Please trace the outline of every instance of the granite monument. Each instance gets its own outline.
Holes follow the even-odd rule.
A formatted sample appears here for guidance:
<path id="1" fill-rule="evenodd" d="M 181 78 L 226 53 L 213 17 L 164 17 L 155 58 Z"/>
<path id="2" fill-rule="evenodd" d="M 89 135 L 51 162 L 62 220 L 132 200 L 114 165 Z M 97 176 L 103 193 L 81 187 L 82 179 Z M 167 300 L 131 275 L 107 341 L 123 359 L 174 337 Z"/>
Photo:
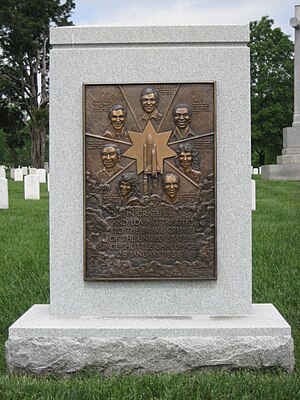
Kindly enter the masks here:
<path id="1" fill-rule="evenodd" d="M 249 30 L 247 26 L 123 27 L 63 27 L 51 29 L 50 151 L 51 173 L 50 220 L 50 304 L 33 306 L 10 327 L 5 351 L 9 371 L 38 374 L 67 374 L 92 366 L 102 374 L 198 371 L 202 368 L 280 367 L 288 371 L 293 370 L 293 343 L 290 327 L 272 304 L 252 304 L 250 136 L 250 95 Z M 130 249 L 131 244 L 137 245 L 142 234 L 141 244 L 151 243 L 152 249 Z M 144 232 L 121 230 L 127 227 L 127 218 L 131 228 L 146 228 Z M 183 235 L 190 235 L 188 241 L 180 240 L 178 228 L 184 228 Z M 182 246 L 195 243 L 189 254 Z M 176 245 L 174 249 L 163 249 L 168 243 Z M 123 257 L 120 251 L 136 251 Z M 164 217 L 173 223 L 162 222 Z M 199 220 L 192 213 L 200 213 Z M 206 241 L 210 245 L 204 253 Z"/>

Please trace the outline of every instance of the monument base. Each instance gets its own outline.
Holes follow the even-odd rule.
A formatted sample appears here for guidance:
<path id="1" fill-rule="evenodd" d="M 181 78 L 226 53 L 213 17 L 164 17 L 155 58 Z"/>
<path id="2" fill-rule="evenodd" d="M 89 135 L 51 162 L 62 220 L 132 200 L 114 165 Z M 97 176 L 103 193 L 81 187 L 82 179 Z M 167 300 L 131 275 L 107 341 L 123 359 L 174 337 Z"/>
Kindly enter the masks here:
<path id="1" fill-rule="evenodd" d="M 265 165 L 261 167 L 262 179 L 267 180 L 300 180 L 300 163 L 298 164 L 283 164 Z"/>
<path id="2" fill-rule="evenodd" d="M 293 127 L 288 127 L 283 129 L 283 146 L 282 155 L 277 156 L 277 164 L 271 165 L 265 165 L 261 167 L 262 179 L 267 180 L 300 180 L 300 123 L 293 123 Z"/>
<path id="3" fill-rule="evenodd" d="M 255 368 L 280 367 L 290 372 L 294 367 L 293 344 L 290 327 L 272 304 L 255 304 L 251 315 L 241 316 L 228 316 L 224 317 L 203 315 L 190 317 L 132 317 L 122 318 L 87 316 L 60 316 L 50 315 L 48 305 L 35 305 L 10 327 L 8 340 L 6 344 L 6 357 L 8 369 L 16 373 L 28 373 L 37 375 L 56 374 L 62 375 L 76 372 L 90 366 L 105 376 L 116 374 L 132 374 L 193 371 L 209 368 Z"/>

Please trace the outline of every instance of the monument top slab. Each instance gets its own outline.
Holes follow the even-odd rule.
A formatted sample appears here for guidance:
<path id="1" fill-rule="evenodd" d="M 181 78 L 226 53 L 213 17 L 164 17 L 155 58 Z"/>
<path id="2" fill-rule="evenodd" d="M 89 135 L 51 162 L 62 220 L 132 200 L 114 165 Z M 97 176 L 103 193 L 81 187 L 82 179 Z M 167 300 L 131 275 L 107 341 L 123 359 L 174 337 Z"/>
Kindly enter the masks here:
<path id="1" fill-rule="evenodd" d="M 184 43 L 227 43 L 247 43 L 249 40 L 249 25 L 223 25 L 219 26 L 209 25 L 203 26 L 126 26 L 106 27 L 102 26 L 88 27 L 81 26 L 71 27 L 55 27 L 50 29 L 50 43 L 54 45 L 58 44 L 62 45 L 87 44 L 94 45 L 115 43 L 128 45 L 133 44 L 137 44 L 144 45 L 148 43 L 154 44 L 173 43 L 183 44 Z"/>

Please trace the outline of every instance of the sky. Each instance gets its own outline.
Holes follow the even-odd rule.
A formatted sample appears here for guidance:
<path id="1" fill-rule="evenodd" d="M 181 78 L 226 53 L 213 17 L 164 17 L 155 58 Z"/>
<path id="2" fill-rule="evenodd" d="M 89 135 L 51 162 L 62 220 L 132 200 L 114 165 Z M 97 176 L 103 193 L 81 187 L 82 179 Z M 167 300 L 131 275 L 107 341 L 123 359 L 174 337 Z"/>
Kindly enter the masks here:
<path id="1" fill-rule="evenodd" d="M 133 26 L 142 25 L 214 25 L 247 24 L 251 21 L 258 20 L 263 16 L 268 16 L 274 20 L 274 27 L 279 27 L 292 38 L 294 37 L 294 30 L 289 24 L 289 19 L 295 15 L 294 6 L 300 4 L 300 0 L 185 0 L 103 0 L 75 0 L 76 7 L 71 19 L 76 26 L 120 26 L 129 25 Z"/>

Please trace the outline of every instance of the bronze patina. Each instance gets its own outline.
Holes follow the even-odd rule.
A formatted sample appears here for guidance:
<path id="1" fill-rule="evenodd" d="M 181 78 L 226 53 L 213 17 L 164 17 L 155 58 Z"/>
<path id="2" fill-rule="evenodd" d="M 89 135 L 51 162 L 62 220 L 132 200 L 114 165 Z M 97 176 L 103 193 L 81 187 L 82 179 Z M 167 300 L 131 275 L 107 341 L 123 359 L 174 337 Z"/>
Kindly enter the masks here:
<path id="1" fill-rule="evenodd" d="M 112 85 L 92 84 L 84 85 L 85 207 L 85 280 L 192 279 L 216 279 L 216 232 L 215 183 L 216 179 L 215 162 L 215 83 Z"/>

